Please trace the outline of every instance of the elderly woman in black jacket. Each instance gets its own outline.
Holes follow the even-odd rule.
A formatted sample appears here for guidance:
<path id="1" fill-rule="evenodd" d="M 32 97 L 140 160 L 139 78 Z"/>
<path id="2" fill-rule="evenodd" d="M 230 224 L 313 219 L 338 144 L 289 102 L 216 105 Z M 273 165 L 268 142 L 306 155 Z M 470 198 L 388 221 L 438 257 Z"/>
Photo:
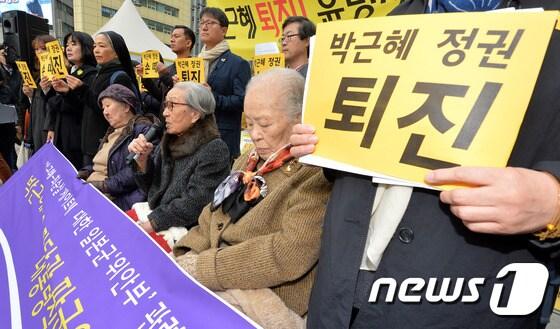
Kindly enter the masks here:
<path id="1" fill-rule="evenodd" d="M 99 104 L 103 109 L 103 113 L 110 126 L 102 140 L 98 151 L 93 160 L 93 165 L 86 167 L 79 171 L 79 176 L 93 185 L 106 195 L 123 211 L 130 209 L 134 203 L 141 202 L 146 199 L 146 194 L 137 187 L 132 169 L 125 161 L 128 154 L 128 144 L 140 134 L 145 134 L 155 122 L 159 121 L 154 115 L 144 116 L 138 113 L 140 108 L 140 102 L 131 90 L 119 84 L 113 84 L 101 93 L 99 97 Z"/>
<path id="2" fill-rule="evenodd" d="M 223 179 L 229 174 L 230 166 L 228 147 L 220 138 L 214 116 L 215 102 L 211 92 L 206 88 L 193 82 L 179 82 L 167 93 L 163 115 L 165 119 L 166 129 L 160 144 L 156 149 L 141 135 L 129 145 L 129 150 L 139 155 L 136 161 L 137 181 L 140 187 L 148 193 L 148 202 L 151 210 L 147 221 L 140 224 L 148 232 L 167 230 L 171 227 L 182 227 L 189 228 L 197 224 L 198 217 L 204 207 L 212 200 L 214 190 Z"/>

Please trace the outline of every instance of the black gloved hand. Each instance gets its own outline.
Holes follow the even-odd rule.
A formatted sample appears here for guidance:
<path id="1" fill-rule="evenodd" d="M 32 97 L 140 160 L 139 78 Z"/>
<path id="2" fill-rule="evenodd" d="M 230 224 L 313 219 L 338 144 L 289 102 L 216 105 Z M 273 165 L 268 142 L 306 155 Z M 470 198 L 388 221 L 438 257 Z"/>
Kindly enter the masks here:
<path id="1" fill-rule="evenodd" d="M 77 178 L 85 180 L 89 177 L 92 171 L 84 168 L 85 169 L 80 169 L 77 174 Z"/>

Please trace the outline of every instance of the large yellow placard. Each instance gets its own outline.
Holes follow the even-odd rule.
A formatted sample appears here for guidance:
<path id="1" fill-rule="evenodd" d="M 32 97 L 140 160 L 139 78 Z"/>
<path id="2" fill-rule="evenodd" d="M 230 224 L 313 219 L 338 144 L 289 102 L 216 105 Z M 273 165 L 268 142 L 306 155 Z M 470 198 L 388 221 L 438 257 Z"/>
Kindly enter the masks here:
<path id="1" fill-rule="evenodd" d="M 53 41 L 45 44 L 49 54 L 52 67 L 53 73 L 54 78 L 62 79 L 67 77 L 68 73 L 66 66 L 62 47 L 58 41 Z"/>
<path id="2" fill-rule="evenodd" d="M 502 167 L 506 165 L 525 113 L 558 13 L 554 12 L 529 13 L 525 12 L 508 13 L 460 13 L 390 17 L 335 22 L 319 25 L 308 78 L 304 117 L 304 122 L 315 126 L 320 140 L 314 156 L 357 168 L 357 172 L 377 173 L 421 184 L 428 170 L 454 166 L 481 166 Z"/>
<path id="3" fill-rule="evenodd" d="M 281 37 L 283 21 L 290 16 L 305 16 L 315 23 L 327 22 L 339 20 L 384 16 L 400 3 L 400 0 L 373 1 L 315 0 L 311 1 L 305 0 L 225 0 L 207 0 L 207 6 L 221 8 L 229 19 L 229 26 L 226 38 L 234 52 L 248 60 L 253 58 L 255 44 L 276 41 Z"/>
<path id="4" fill-rule="evenodd" d="M 54 75 L 54 69 L 51 60 L 50 54 L 47 52 L 43 52 L 38 54 L 40 65 L 40 78 L 47 77 L 48 80 L 52 80 L 52 79 Z"/>

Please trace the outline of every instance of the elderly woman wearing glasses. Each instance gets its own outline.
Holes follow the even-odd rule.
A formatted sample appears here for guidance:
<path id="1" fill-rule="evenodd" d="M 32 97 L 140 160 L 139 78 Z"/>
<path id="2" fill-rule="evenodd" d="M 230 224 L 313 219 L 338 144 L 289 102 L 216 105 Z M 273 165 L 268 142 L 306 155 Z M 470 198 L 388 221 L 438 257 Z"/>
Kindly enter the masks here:
<path id="1" fill-rule="evenodd" d="M 197 224 L 198 217 L 204 206 L 212 201 L 213 191 L 228 174 L 230 169 L 230 158 L 227 146 L 220 138 L 214 116 L 215 102 L 211 92 L 201 85 L 190 82 L 179 82 L 166 95 L 165 108 L 163 114 L 165 121 L 165 132 L 160 143 L 156 148 L 141 135 L 130 143 L 128 150 L 137 154 L 135 167 L 137 184 L 147 193 L 148 203 L 151 212 L 147 216 L 147 221 L 140 224 L 148 232 L 167 230 L 172 227 L 183 227 L 188 229 Z"/>
<path id="2" fill-rule="evenodd" d="M 216 190 L 212 204 L 204 209 L 199 219 L 199 224 L 177 243 L 174 250 L 178 263 L 200 282 L 240 309 L 265 328 L 300 328 L 303 324 L 302 316 L 307 312 L 308 302 L 319 254 L 322 221 L 330 188 L 320 169 L 300 164 L 290 154 L 289 139 L 293 126 L 300 121 L 305 80 L 294 69 L 274 69 L 254 77 L 248 84 L 244 105 L 248 128 L 255 149 L 236 160 L 233 171 Z"/>

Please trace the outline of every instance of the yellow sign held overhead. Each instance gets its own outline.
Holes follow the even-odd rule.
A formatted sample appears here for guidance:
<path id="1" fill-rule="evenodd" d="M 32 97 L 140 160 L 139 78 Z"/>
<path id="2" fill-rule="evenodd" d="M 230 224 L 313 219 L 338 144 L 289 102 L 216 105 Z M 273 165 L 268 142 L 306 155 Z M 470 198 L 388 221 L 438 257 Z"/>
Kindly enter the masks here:
<path id="1" fill-rule="evenodd" d="M 154 50 L 149 50 L 151 51 L 146 51 L 141 54 L 142 58 L 143 78 L 159 78 L 159 74 L 158 72 L 157 65 L 160 61 L 160 56 L 159 52 Z"/>
<path id="2" fill-rule="evenodd" d="M 182 58 L 176 59 L 175 63 L 176 67 L 177 74 L 179 81 L 190 81 L 200 83 L 205 83 L 205 75 L 203 62 L 202 58 L 196 57 L 192 58 Z"/>
<path id="3" fill-rule="evenodd" d="M 313 156 L 307 162 L 358 172 L 376 176 L 386 176 L 406 181 L 405 185 L 423 185 L 425 173 L 433 169 L 456 166 L 479 166 L 504 167 L 507 163 L 528 105 L 557 16 L 557 12 L 515 12 L 511 13 L 456 13 L 432 15 L 414 15 L 387 17 L 355 21 L 341 21 L 319 25 L 308 76 L 304 117 L 304 122 L 314 126 L 320 141 Z"/>
<path id="4" fill-rule="evenodd" d="M 254 75 L 257 75 L 275 67 L 283 68 L 285 66 L 284 61 L 284 54 L 272 54 L 270 55 L 265 55 L 255 56 L 253 61 Z"/>
<path id="5" fill-rule="evenodd" d="M 27 64 L 27 62 L 23 61 L 16 61 L 16 64 L 21 75 L 23 80 L 23 85 L 26 86 L 33 88 L 37 88 L 37 86 L 35 82 Z"/>
<path id="6" fill-rule="evenodd" d="M 53 80 L 52 79 L 54 75 L 54 69 L 51 60 L 50 54 L 47 52 L 41 52 L 43 53 L 39 53 L 40 71 L 40 75 L 41 79 L 45 77 L 49 80 Z"/>
<path id="7" fill-rule="evenodd" d="M 46 47 L 48 51 L 53 70 L 53 74 L 54 78 L 60 79 L 65 78 L 68 74 L 64 58 L 63 49 L 58 41 L 54 41 L 46 43 Z"/>

